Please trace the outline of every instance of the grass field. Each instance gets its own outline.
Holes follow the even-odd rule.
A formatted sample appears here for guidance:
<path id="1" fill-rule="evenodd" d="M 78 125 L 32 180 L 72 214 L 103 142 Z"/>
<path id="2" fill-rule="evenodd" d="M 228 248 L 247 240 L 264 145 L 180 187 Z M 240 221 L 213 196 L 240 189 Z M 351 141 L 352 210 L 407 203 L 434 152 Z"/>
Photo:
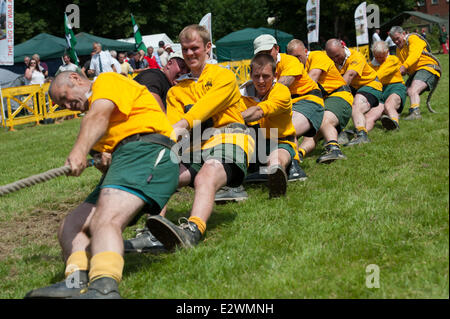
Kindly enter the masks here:
<path id="1" fill-rule="evenodd" d="M 422 99 L 423 120 L 411 122 L 403 121 L 399 132 L 384 132 L 378 123 L 370 135 L 372 143 L 343 150 L 349 159 L 324 166 L 314 163 L 321 149 L 305 159 L 303 166 L 309 177 L 308 181 L 290 183 L 286 198 L 270 200 L 265 186 L 248 186 L 249 199 L 245 202 L 216 206 L 209 222 L 205 240 L 194 249 L 159 255 L 126 255 L 123 280 L 119 287 L 124 298 L 295 298 L 449 298 L 449 57 L 440 55 L 445 73 L 433 98 L 434 115 L 428 112 Z M 56 235 L 59 224 L 66 214 L 85 198 L 100 177 L 100 173 L 91 168 L 86 170 L 80 178 L 63 177 L 16 192 L 0 198 L 0 298 L 22 298 L 29 290 L 62 280 L 64 268 Z M 80 121 L 72 120 L 60 124 L 18 128 L 16 132 L 0 131 L 0 186 L 63 165 L 77 135 Z M 170 200 L 168 218 L 174 221 L 188 213 L 192 203 L 193 193 L 191 189 L 183 189 Z M 366 267 L 371 264 L 379 266 L 379 288 L 367 288 L 366 283 Z M 134 237 L 134 229 L 143 225 L 142 218 L 138 225 L 125 230 L 124 237 Z"/>

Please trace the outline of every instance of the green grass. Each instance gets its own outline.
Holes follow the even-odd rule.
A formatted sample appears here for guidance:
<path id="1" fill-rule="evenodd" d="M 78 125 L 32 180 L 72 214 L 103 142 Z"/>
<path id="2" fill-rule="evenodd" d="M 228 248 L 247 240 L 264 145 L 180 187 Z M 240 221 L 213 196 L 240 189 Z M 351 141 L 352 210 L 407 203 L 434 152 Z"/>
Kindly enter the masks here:
<path id="1" fill-rule="evenodd" d="M 439 114 L 428 114 L 422 97 L 422 121 L 401 121 L 401 131 L 385 132 L 378 125 L 369 133 L 373 143 L 343 150 L 349 159 L 324 166 L 315 163 L 320 147 L 302 164 L 310 178 L 305 182 L 290 183 L 286 198 L 268 200 L 268 190 L 264 186 L 246 187 L 250 198 L 243 203 L 216 206 L 209 222 L 206 238 L 195 249 L 178 251 L 174 254 L 152 255 L 126 255 L 123 280 L 120 286 L 121 294 L 127 298 L 410 298 L 449 298 L 449 131 L 448 56 L 440 55 L 445 74 L 433 98 L 433 107 Z M 67 213 L 85 198 L 100 176 L 96 169 L 87 169 L 80 178 L 61 177 L 0 198 L 0 298 L 21 298 L 31 289 L 62 280 L 64 267 L 56 237 L 59 223 Z M 62 165 L 77 135 L 80 120 L 71 120 L 60 124 L 35 127 L 25 126 L 14 132 L 0 132 L 0 186 Z M 187 214 L 192 204 L 192 190 L 184 189 L 169 201 L 168 218 L 174 220 Z M 380 288 L 366 288 L 366 266 L 374 263 L 380 267 Z M 142 218 L 138 225 L 125 230 L 125 237 L 133 237 L 135 228 L 144 224 Z"/>

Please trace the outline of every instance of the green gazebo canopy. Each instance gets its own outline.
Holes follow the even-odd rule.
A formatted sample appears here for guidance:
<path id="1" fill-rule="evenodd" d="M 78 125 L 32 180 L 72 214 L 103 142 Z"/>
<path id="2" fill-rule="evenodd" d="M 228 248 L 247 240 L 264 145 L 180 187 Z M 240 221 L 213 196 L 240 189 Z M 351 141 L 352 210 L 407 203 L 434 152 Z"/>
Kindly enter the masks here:
<path id="1" fill-rule="evenodd" d="M 293 39 L 292 35 L 279 30 L 260 27 L 262 28 L 246 28 L 242 30 L 236 31 L 229 34 L 215 42 L 217 55 L 219 62 L 228 61 L 235 61 L 249 59 L 253 58 L 253 42 L 255 38 L 262 34 L 271 34 L 276 38 L 281 52 L 286 52 L 286 47 L 288 42 Z"/>

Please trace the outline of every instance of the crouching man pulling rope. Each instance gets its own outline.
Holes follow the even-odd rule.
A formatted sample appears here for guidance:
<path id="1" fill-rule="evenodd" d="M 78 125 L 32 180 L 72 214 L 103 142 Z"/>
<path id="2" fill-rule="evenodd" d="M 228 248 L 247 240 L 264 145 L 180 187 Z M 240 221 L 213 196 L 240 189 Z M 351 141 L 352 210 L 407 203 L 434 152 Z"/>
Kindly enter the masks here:
<path id="1" fill-rule="evenodd" d="M 156 215 L 163 208 L 170 197 L 176 190 L 179 172 L 179 165 L 171 151 L 174 141 L 170 139 L 173 129 L 158 103 L 145 86 L 115 73 L 101 73 L 94 83 L 74 72 L 61 72 L 52 83 L 49 92 L 53 101 L 71 110 L 88 111 L 81 123 L 80 132 L 66 162 L 71 168 L 69 175 L 79 176 L 87 166 L 87 156 L 91 149 L 106 154 L 112 154 L 109 168 L 104 167 L 104 174 L 98 185 L 85 201 L 67 215 L 60 227 L 58 237 L 66 264 L 65 274 L 66 280 L 28 293 L 26 298 L 120 298 L 118 287 L 122 274 L 124 264 L 122 231 L 137 214 L 146 211 Z"/>

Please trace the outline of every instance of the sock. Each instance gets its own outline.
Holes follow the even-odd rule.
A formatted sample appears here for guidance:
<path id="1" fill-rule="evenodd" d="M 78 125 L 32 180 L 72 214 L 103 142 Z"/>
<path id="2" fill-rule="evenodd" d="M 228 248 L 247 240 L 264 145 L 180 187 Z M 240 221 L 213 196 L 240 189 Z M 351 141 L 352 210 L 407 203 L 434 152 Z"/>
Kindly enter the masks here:
<path id="1" fill-rule="evenodd" d="M 361 126 L 355 128 L 357 129 L 355 130 L 360 131 L 366 131 L 364 132 L 368 133 L 367 129 L 365 127 Z"/>
<path id="2" fill-rule="evenodd" d="M 326 145 L 332 145 L 339 146 L 339 143 L 335 140 L 331 140 L 327 142 Z"/>
<path id="3" fill-rule="evenodd" d="M 203 235 L 206 230 L 206 223 L 200 218 L 196 216 L 192 216 L 187 219 L 191 222 L 195 223 L 197 226 L 202 235 Z"/>
<path id="4" fill-rule="evenodd" d="M 102 252 L 95 255 L 91 258 L 90 265 L 89 277 L 90 281 L 100 278 L 105 277 L 110 277 L 119 282 L 121 281 L 124 264 L 124 260 L 122 256 L 115 252 L 109 251 L 105 251 L 107 252 Z"/>
<path id="5" fill-rule="evenodd" d="M 303 159 L 306 155 L 306 151 L 303 149 L 299 147 L 298 150 L 301 154 L 302 156 Z"/>
<path id="6" fill-rule="evenodd" d="M 419 104 L 411 104 L 410 107 L 410 109 L 414 109 L 419 107 L 421 105 Z"/>
<path id="7" fill-rule="evenodd" d="M 87 271 L 89 268 L 89 256 L 86 251 L 79 251 L 72 253 L 68 258 L 66 263 L 65 276 L 66 278 L 74 272 L 79 270 L 83 271 Z"/>

